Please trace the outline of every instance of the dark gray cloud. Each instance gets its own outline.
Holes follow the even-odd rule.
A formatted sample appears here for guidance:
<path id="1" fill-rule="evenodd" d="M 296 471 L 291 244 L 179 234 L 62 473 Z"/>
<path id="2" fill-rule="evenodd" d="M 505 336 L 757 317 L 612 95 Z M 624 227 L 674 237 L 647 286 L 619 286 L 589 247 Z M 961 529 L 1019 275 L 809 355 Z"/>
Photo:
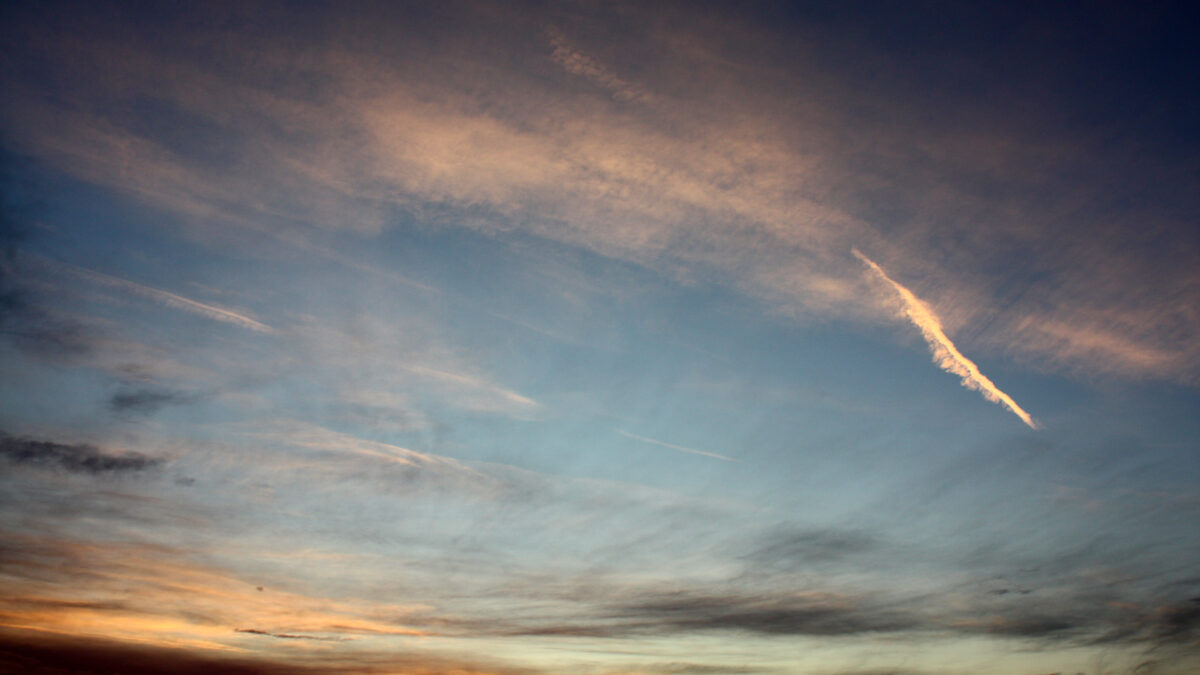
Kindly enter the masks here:
<path id="1" fill-rule="evenodd" d="M 86 444 L 64 444 L 51 441 L 37 440 L 26 437 L 16 437 L 0 432 L 0 455 L 12 463 L 28 466 L 64 470 L 69 472 L 95 475 L 106 474 L 134 473 L 157 468 L 165 462 L 162 458 L 150 457 L 138 453 L 110 454 L 94 446 Z"/>
<path id="2" fill-rule="evenodd" d="M 275 658 L 234 657 L 211 653 L 194 653 L 187 650 L 82 638 L 70 638 L 9 629 L 0 633 L 0 673 L 21 673 L 25 675 L 59 675 L 63 673 L 144 675 L 168 673 L 175 675 L 208 675 L 215 673 L 230 675 L 366 675 L 387 673 L 394 675 L 448 675 L 467 672 L 489 672 L 501 675 L 528 675 L 537 671 L 512 667 L 496 663 L 471 663 L 456 659 L 418 654 L 395 653 L 383 654 L 363 652 L 351 655 L 332 654 L 328 655 L 310 654 L 301 662 Z"/>
<path id="3" fill-rule="evenodd" d="M 875 669 L 846 671 L 838 671 L 830 675 L 924 675 L 925 671 L 914 670 L 905 668 L 879 668 Z"/>
<path id="4" fill-rule="evenodd" d="M 1085 618 L 1069 614 L 1060 614 L 1036 610 L 1028 613 L 1019 613 L 1014 616 L 1001 616 L 980 625 L 979 630 L 994 635 L 1023 638 L 1066 638 L 1095 626 Z"/>
<path id="5" fill-rule="evenodd" d="M 299 668 L 283 669 L 277 664 L 215 658 L 189 654 L 183 651 L 163 649 L 92 640 L 49 640 L 39 637 L 0 635 L 0 672 L 45 675 L 64 673 L 123 673 L 130 675 L 171 672 L 183 675 L 202 675 L 215 672 L 228 673 L 232 675 L 264 675 L 268 673 L 301 673 L 318 671 Z"/>
<path id="6" fill-rule="evenodd" d="M 772 635 L 802 635 L 825 636 L 850 635 L 907 630 L 921 627 L 921 622 L 902 613 L 880 608 L 860 608 L 848 600 L 818 599 L 747 594 L 712 595 L 685 593 L 673 593 L 625 604 L 615 608 L 616 613 L 650 631 L 679 631 L 733 630 Z"/>
<path id="7" fill-rule="evenodd" d="M 76 601 L 37 597 L 13 597 L 5 600 L 5 606 L 9 608 L 15 608 L 39 610 L 85 610 L 101 612 L 121 612 L 130 610 L 129 604 L 121 602 L 87 601 Z M 18 562 L 14 556 L 4 556 L 4 562 L 9 563 Z"/>
<path id="8" fill-rule="evenodd" d="M 322 641 L 341 641 L 341 638 L 325 637 L 299 634 L 277 633 L 256 629 L 250 629 L 236 628 L 235 632 L 266 636 L 281 639 L 292 639 Z"/>
<path id="9" fill-rule="evenodd" d="M 1116 616 L 1109 616 L 1107 622 L 1109 630 L 1093 642 L 1098 643 L 1140 642 L 1157 647 L 1169 647 L 1188 646 L 1194 649 L 1200 649 L 1200 597 L 1194 597 L 1187 600 L 1171 601 L 1145 607 L 1131 608 Z"/>
<path id="10" fill-rule="evenodd" d="M 776 530 L 762 537 L 754 550 L 744 558 L 753 566 L 774 569 L 789 569 L 817 564 L 836 563 L 845 563 L 847 559 L 878 550 L 883 545 L 878 537 L 861 530 L 817 529 L 784 528 Z"/>
<path id="11" fill-rule="evenodd" d="M 1193 597 L 1186 603 L 1165 607 L 1158 613 L 1154 628 L 1157 638 L 1173 641 L 1200 641 L 1200 597 Z"/>
<path id="12" fill-rule="evenodd" d="M 864 637 L 880 634 L 907 635 L 924 638 L 949 635 L 994 637 L 1050 646 L 1120 645 L 1155 650 L 1178 647 L 1193 650 L 1200 646 L 1200 597 L 1180 601 L 1145 595 L 1129 588 L 1123 593 L 1082 588 L 1066 592 L 1027 591 L 998 594 L 980 588 L 972 601 L 961 586 L 932 594 L 899 596 L 885 589 L 838 593 L 782 587 L 777 592 L 724 585 L 659 590 L 603 587 L 576 588 L 569 596 L 575 609 L 558 616 L 510 616 L 482 621 L 436 620 L 436 627 L 455 633 L 519 636 L 611 638 L 727 631 L 761 636 Z"/>
<path id="13" fill-rule="evenodd" d="M 195 402 L 199 398 L 196 394 L 166 389 L 152 388 L 141 388 L 120 391 L 112 395 L 108 402 L 108 406 L 111 411 L 122 414 L 140 414 L 147 415 L 152 414 L 167 406 L 182 405 Z"/>
<path id="14" fill-rule="evenodd" d="M 1033 592 L 1020 596 L 991 596 L 997 604 L 982 603 L 970 611 L 938 618 L 938 623 L 963 633 L 979 633 L 1002 637 L 1050 642 L 1094 645 L 1109 644 L 1143 645 L 1151 649 L 1182 644 L 1200 647 L 1200 597 L 1187 600 L 1140 597 L 1135 593 L 1097 592 L 1079 591 L 1065 596 L 1051 597 Z"/>
<path id="15" fill-rule="evenodd" d="M 753 673 L 774 672 L 771 670 L 749 666 L 739 666 L 673 662 L 673 663 L 643 665 L 638 667 L 638 672 L 660 673 L 674 675 L 739 675 Z"/>

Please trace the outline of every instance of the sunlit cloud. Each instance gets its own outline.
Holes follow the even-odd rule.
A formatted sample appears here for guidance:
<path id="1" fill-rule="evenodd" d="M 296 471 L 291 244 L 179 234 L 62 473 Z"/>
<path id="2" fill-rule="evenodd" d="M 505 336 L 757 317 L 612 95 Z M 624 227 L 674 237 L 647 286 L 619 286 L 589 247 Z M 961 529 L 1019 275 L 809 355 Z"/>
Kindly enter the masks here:
<path id="1" fill-rule="evenodd" d="M 407 366 L 408 370 L 418 375 L 432 379 L 456 390 L 467 392 L 466 396 L 458 399 L 465 407 L 483 411 L 513 409 L 531 411 L 540 407 L 537 402 L 516 392 L 474 376 L 422 366 Z"/>
<path id="2" fill-rule="evenodd" d="M 977 365 L 962 354 L 946 335 L 935 312 L 908 289 L 890 278 L 881 267 L 856 249 L 851 249 L 854 255 L 896 291 L 903 304 L 905 315 L 920 330 L 930 349 L 935 362 L 942 370 L 960 377 L 963 385 L 969 389 L 977 390 L 989 401 L 1003 405 L 1016 415 L 1032 429 L 1040 428 L 1035 420 L 1008 395 L 999 389 L 991 380 L 981 373 Z"/>
<path id="3" fill-rule="evenodd" d="M 279 420 L 273 423 L 259 424 L 252 436 L 263 439 L 326 452 L 348 454 L 380 459 L 401 464 L 468 473 L 475 473 L 473 470 L 452 459 L 419 452 L 392 444 L 369 440 L 323 428 L 312 424 L 294 420 Z"/>
<path id="4" fill-rule="evenodd" d="M 207 648 L 240 651 L 238 628 L 247 628 L 268 633 L 313 634 L 320 637 L 355 636 L 421 636 L 428 632 L 404 624 L 401 618 L 427 610 L 420 606 L 401 606 L 380 602 L 354 602 L 279 589 L 269 582 L 252 583 L 237 573 L 212 565 L 189 560 L 201 552 L 153 546 L 8 534 L 14 548 L 6 559 L 11 574 L 27 577 L 19 594 L 9 594 L 0 605 L 0 626 L 49 629 L 56 632 L 165 644 L 191 644 L 199 637 Z M 70 597 L 62 597 L 59 584 L 71 582 L 76 590 Z M 57 564 L 53 572 L 38 572 L 38 568 L 49 561 Z M 125 590 L 133 584 L 140 591 L 131 597 Z"/>
<path id="5" fill-rule="evenodd" d="M 1047 158 L 1044 140 L 942 129 L 935 134 L 910 120 L 864 134 L 856 102 L 859 93 L 824 79 L 793 80 L 802 108 L 760 93 L 767 80 L 747 80 L 722 49 L 755 43 L 755 32 L 742 22 L 722 24 L 715 42 L 704 24 L 683 21 L 654 35 L 681 50 L 659 66 L 621 78 L 624 40 L 579 47 L 570 22 L 541 24 L 521 52 L 523 57 L 558 68 L 632 101 L 656 91 L 650 106 L 594 107 L 588 97 L 551 88 L 545 80 L 496 67 L 467 78 L 457 64 L 476 56 L 466 35 L 434 53 L 422 54 L 421 68 L 402 68 L 336 41 L 318 41 L 328 60 L 298 59 L 291 42 L 267 35 L 250 49 L 230 44 L 235 55 L 295 76 L 285 64 L 303 63 L 303 74 L 338 86 L 303 88 L 303 94 L 265 89 L 247 78 L 138 43 L 109 44 L 101 35 L 51 45 L 60 52 L 59 74 L 75 83 L 71 108 L 20 91 L 7 114 L 21 146 L 76 175 L 189 217 L 190 227 L 208 231 L 233 226 L 410 288 L 430 286 L 346 254 L 311 230 L 376 234 L 388 230 L 389 214 L 444 217 L 445 207 L 459 208 L 454 224 L 490 232 L 518 230 L 643 263 L 692 280 L 717 274 L 770 307 L 800 319 L 870 315 L 843 252 L 851 243 L 878 240 L 881 232 L 864 215 L 880 192 L 927 195 L 908 207 L 933 217 L 981 207 L 977 187 L 944 180 L 931 195 L 904 170 L 907 148 L 919 147 L 947 165 L 965 165 L 1000 182 L 1029 173 L 1025 164 L 1090 156 L 1084 140 L 1062 137 Z M 1057 370 L 1196 381 L 1200 360 L 1195 351 L 1198 318 L 1186 305 L 1197 279 L 1186 264 L 1171 263 L 1160 290 L 1116 264 L 1123 251 L 1097 236 L 1086 253 L 1121 291 L 1090 285 L 1091 275 L 1069 268 L 1038 302 L 1018 302 L 989 323 L 994 340 L 979 344 Z M 221 162 L 198 161 L 177 149 L 179 140 L 89 104 L 102 80 L 104 95 L 132 101 L 150 96 L 175 114 L 193 116 L 217 132 Z M 1019 241 L 1039 263 L 1054 266 L 1041 243 L 1006 210 L 988 227 L 973 228 L 963 243 L 980 255 L 990 250 L 990 231 Z M 940 235 L 963 228 L 908 223 L 895 255 L 917 266 Z M 883 184 L 865 180 L 866 194 L 839 189 L 861 179 L 846 159 L 868 151 L 870 144 L 881 144 Z M 1113 340 L 1087 340 L 1097 323 L 1066 310 L 1087 305 L 1129 315 L 1135 326 L 1100 325 Z M 1142 311 L 1152 296 L 1164 291 L 1180 297 L 1182 309 L 1167 313 Z M 966 303 L 940 317 L 951 327 L 980 318 Z M 1023 319 L 1034 315 L 1064 325 L 1052 335 L 1020 326 Z M 986 296 L 992 279 L 955 278 L 955 284 Z M 302 139 L 265 131 L 262 118 L 284 129 L 303 129 Z M 492 19 L 525 31 L 514 15 L 497 10 Z M 93 64 L 108 75 L 87 78 L 80 63 Z"/>

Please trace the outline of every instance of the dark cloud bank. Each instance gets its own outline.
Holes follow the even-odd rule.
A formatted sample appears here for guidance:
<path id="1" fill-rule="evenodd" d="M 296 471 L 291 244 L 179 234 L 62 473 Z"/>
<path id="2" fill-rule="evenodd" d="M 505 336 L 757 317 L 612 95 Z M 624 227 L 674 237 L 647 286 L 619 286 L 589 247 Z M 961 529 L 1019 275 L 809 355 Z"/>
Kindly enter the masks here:
<path id="1" fill-rule="evenodd" d="M 370 675 L 469 675 L 487 673 L 498 675 L 532 675 L 535 671 L 516 669 L 496 664 L 473 664 L 451 659 L 408 654 L 360 655 L 355 659 L 341 659 L 310 654 L 303 663 L 288 660 L 191 653 L 185 650 L 145 645 L 62 637 L 20 630 L 0 629 L 0 675 L 61 675 L 65 673 L 105 675 L 116 673 L 123 675 Z"/>

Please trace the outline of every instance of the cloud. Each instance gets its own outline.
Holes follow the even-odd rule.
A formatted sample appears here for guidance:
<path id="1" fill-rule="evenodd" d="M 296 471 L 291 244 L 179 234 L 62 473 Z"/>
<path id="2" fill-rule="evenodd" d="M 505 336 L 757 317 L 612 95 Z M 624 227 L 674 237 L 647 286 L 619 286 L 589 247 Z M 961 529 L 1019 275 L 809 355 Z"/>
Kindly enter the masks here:
<path id="1" fill-rule="evenodd" d="M 518 417 L 529 416 L 541 408 L 539 403 L 517 392 L 476 376 L 424 366 L 408 365 L 403 367 L 408 371 L 426 380 L 436 382 L 440 388 L 446 392 L 447 398 L 459 406 L 469 410 L 484 412 L 506 413 Z"/>
<path id="2" fill-rule="evenodd" d="M 828 564 L 845 565 L 848 560 L 878 551 L 884 544 L 878 537 L 858 530 L 784 528 L 770 533 L 760 538 L 756 548 L 744 557 L 756 568 L 792 570 L 805 569 L 814 565 Z M 754 569 L 751 573 L 760 573 L 762 569 Z M 868 555 L 867 565 L 872 564 Z"/>
<path id="3" fill-rule="evenodd" d="M 0 455 L 12 463 L 29 466 L 61 469 L 69 472 L 96 475 L 143 472 L 163 465 L 164 460 L 135 453 L 113 455 L 87 444 L 77 444 L 73 445 L 13 436 L 0 432 Z"/>
<path id="4" fill-rule="evenodd" d="M 984 634 L 1011 638 L 1080 645 L 1119 645 L 1140 646 L 1149 649 L 1165 649 L 1177 646 L 1200 646 L 1200 598 L 1169 601 L 1156 605 L 1147 601 L 1133 602 L 1098 596 L 1089 597 L 1086 593 L 1055 595 L 1053 591 L 1049 594 L 1034 594 L 1030 597 L 1003 603 L 998 607 L 978 606 L 976 616 L 944 616 L 945 628 L 965 634 Z"/>
<path id="5" fill-rule="evenodd" d="M 1156 637 L 1162 640 L 1194 642 L 1200 640 L 1200 597 L 1193 597 L 1185 603 L 1179 603 L 1162 607 L 1154 612 L 1154 618 L 1151 622 L 1151 629 Z"/>
<path id="6" fill-rule="evenodd" d="M 1044 80 L 980 82 L 1005 93 L 977 97 L 939 88 L 936 110 L 901 84 L 929 76 L 871 41 L 840 41 L 815 28 L 777 60 L 778 33 L 743 18 L 677 10 L 560 12 L 548 23 L 483 2 L 447 24 L 423 15 L 345 14 L 322 31 L 322 13 L 289 17 L 314 29 L 304 49 L 270 29 L 215 56 L 196 46 L 213 43 L 204 23 L 166 26 L 186 36 L 175 48 L 144 40 L 111 17 L 94 16 L 85 35 L 32 22 L 25 48 L 44 61 L 64 100 L 49 100 L 15 77 L 8 116 L 24 147 L 42 161 L 174 212 L 203 236 L 281 242 L 384 275 L 328 245 L 327 232 L 378 233 L 400 218 L 491 232 L 521 231 L 643 264 L 682 279 L 713 279 L 737 287 L 775 311 L 803 319 L 878 317 L 843 250 L 888 242 L 906 270 L 938 270 L 940 319 L 947 330 L 986 325 L 979 347 L 1056 371 L 1195 381 L 1200 374 L 1200 315 L 1194 309 L 1200 243 L 1185 226 L 1191 173 L 1135 148 L 1106 148 L 1049 112 L 1009 114 L 978 102 L 1008 100 L 1009 86 L 1040 102 L 1052 90 Z M 644 105 L 596 104 L 594 94 L 546 75 L 548 65 Z M 420 39 L 345 41 L 338 34 L 349 23 L 357 34 L 377 37 L 404 24 Z M 965 71 L 981 68 L 995 52 L 956 54 Z M 611 39 L 590 40 L 588 54 L 568 37 L 598 34 Z M 1170 249 L 1166 255 L 1127 233 L 1134 230 Z M 141 119 L 145 100 L 163 124 Z M 386 44 L 381 54 L 354 46 Z M 1128 206 L 1162 202 L 1160 210 Z"/>
<path id="7" fill-rule="evenodd" d="M 1191 378 L 1186 373 L 1191 355 L 1174 348 L 1151 335 L 1142 334 L 1146 328 L 1177 321 L 1168 312 L 1157 318 L 1147 311 L 1149 307 L 1142 307 L 1133 312 L 1074 312 L 1069 318 L 1058 315 L 1032 315 L 1018 322 L 1014 328 L 1015 336 L 1030 353 L 1030 361 L 1051 356 L 1080 371 L 1081 375 L 1094 375 L 1097 369 L 1093 364 L 1105 364 L 1102 369 L 1129 377 L 1138 377 Z"/>
<path id="8" fill-rule="evenodd" d="M 53 635 L 40 632 L 6 630 L 0 633 L 0 669 L 32 675 L 51 675 L 65 672 L 80 673 L 106 673 L 119 672 L 131 675 L 149 675 L 153 673 L 172 672 L 182 675 L 203 675 L 219 671 L 235 675 L 251 675 L 317 673 L 321 670 L 291 667 L 263 660 L 244 659 L 208 652 L 192 653 L 176 648 Z"/>
<path id="9" fill-rule="evenodd" d="M 235 632 L 259 635 L 281 639 L 293 639 L 323 641 L 337 641 L 341 638 L 336 638 L 299 634 L 277 633 L 255 629 L 236 628 Z"/>
<path id="10" fill-rule="evenodd" d="M 737 462 L 738 460 L 719 454 L 715 453 L 677 445 L 633 434 L 619 429 L 614 429 L 616 433 L 640 442 L 656 445 L 680 451 L 714 458 L 732 462 Z"/>
<path id="11" fill-rule="evenodd" d="M 330 404 L 334 414 L 339 420 L 351 423 L 358 427 L 389 432 L 399 431 L 404 432 L 433 429 L 436 425 L 425 412 L 418 407 L 410 396 L 390 391 L 365 388 L 361 384 L 357 387 L 343 387 L 337 398 Z"/>
<path id="12" fill-rule="evenodd" d="M 775 672 L 774 668 L 768 668 L 740 665 L 723 665 L 681 662 L 672 662 L 670 663 L 654 663 L 637 666 L 637 672 L 656 673 L 661 673 L 665 675 L 741 675 L 757 673 Z"/>
<path id="13" fill-rule="evenodd" d="M 18 202 L 13 194 L 17 162 L 0 143 L 0 332 L 23 350 L 48 358 L 59 358 L 76 356 L 86 353 L 91 345 L 91 335 L 79 323 L 60 316 L 45 306 L 29 286 L 21 268 L 21 246 L 30 236 L 32 206 Z"/>
<path id="14" fill-rule="evenodd" d="M 855 598 L 826 594 L 814 594 L 793 596 L 744 594 L 713 595 L 682 592 L 662 595 L 618 606 L 613 610 L 617 615 L 631 621 L 631 625 L 653 632 L 731 630 L 770 635 L 844 636 L 896 631 L 920 627 L 920 622 L 893 611 L 857 606 Z"/>
<path id="15" fill-rule="evenodd" d="M 225 557 L 220 549 L 197 550 L 156 544 L 133 544 L 42 535 L 35 536 L 7 531 L 3 560 L 7 571 L 18 581 L 11 586 L 12 592 L 0 602 L 0 623 L 12 626 L 30 626 L 61 633 L 163 643 L 175 640 L 194 646 L 238 651 L 241 637 L 236 628 L 247 626 L 274 635 L 303 635 L 324 638 L 427 635 L 427 631 L 412 627 L 414 617 L 425 609 L 419 606 L 403 606 L 367 599 L 342 599 L 324 596 L 310 584 L 298 584 L 290 573 L 303 559 L 286 559 L 275 565 L 265 565 L 262 555 L 253 555 L 256 565 L 222 565 L 215 562 Z M 258 589 L 264 574 L 281 574 L 280 588 Z M 304 592 L 286 590 L 291 586 L 303 586 Z M 129 594 L 129 588 L 136 583 L 139 593 Z"/>
<path id="16" fill-rule="evenodd" d="M 256 332 L 273 333 L 274 329 L 243 314 L 213 305 L 199 302 L 170 292 L 154 288 L 85 268 L 58 261 L 45 260 L 48 264 L 97 284 L 116 288 L 129 293 L 154 300 L 168 307 L 192 313 L 217 321 L 240 326 Z"/>
<path id="17" fill-rule="evenodd" d="M 548 32 L 550 43 L 553 48 L 552 59 L 570 73 L 584 77 L 613 93 L 614 98 L 621 101 L 640 101 L 650 98 L 649 94 L 641 87 L 626 81 L 616 75 L 608 68 L 593 58 L 573 48 L 568 41 L 562 31 L 552 27 Z"/>
<path id="18" fill-rule="evenodd" d="M 609 638 L 717 631 L 732 631 L 763 637 L 782 636 L 845 637 L 889 634 L 923 640 L 950 635 L 960 638 L 980 636 L 1082 647 L 1108 644 L 1153 649 L 1200 645 L 1200 598 L 1147 606 L 1077 593 L 1039 593 L 1035 597 L 1001 600 L 993 597 L 971 601 L 951 588 L 928 594 L 897 595 L 891 591 L 859 589 L 854 594 L 789 590 L 775 581 L 772 589 L 762 591 L 701 585 L 667 591 L 650 588 L 595 587 L 571 596 L 576 603 L 584 600 L 587 611 L 564 614 L 558 621 L 548 620 L 544 612 L 537 620 L 527 621 L 511 616 L 473 626 L 474 631 L 482 634 Z"/>
<path id="19" fill-rule="evenodd" d="M 168 644 L 142 641 L 121 641 L 59 635 L 49 632 L 0 628 L 0 670 L 35 675 L 58 675 L 65 672 L 100 675 L 117 672 L 129 675 L 149 675 L 167 673 L 182 675 L 210 675 L 216 673 L 235 675 L 529 675 L 540 671 L 512 667 L 501 662 L 476 662 L 424 651 L 391 650 L 387 652 L 366 649 L 353 653 L 305 652 L 302 657 L 284 654 L 254 652 L 224 653 L 210 649 L 181 647 Z"/>
<path id="20" fill-rule="evenodd" d="M 145 388 L 118 391 L 109 398 L 108 406 L 111 411 L 119 413 L 151 414 L 167 406 L 188 404 L 197 400 L 196 395 L 183 392 L 163 389 Z"/>
<path id="21" fill-rule="evenodd" d="M 251 437 L 309 449 L 325 453 L 346 454 L 433 471 L 476 476 L 480 474 L 459 461 L 438 455 L 420 452 L 392 444 L 365 439 L 349 434 L 330 430 L 313 424 L 295 420 L 279 420 L 274 422 L 261 422 L 255 425 Z"/>
<path id="22" fill-rule="evenodd" d="M 833 593 L 797 592 L 787 589 L 759 592 L 697 587 L 667 591 L 616 585 L 576 589 L 570 597 L 573 607 L 564 606 L 555 616 L 546 610 L 544 598 L 536 615 L 525 619 L 519 612 L 486 620 L 474 619 L 456 626 L 454 621 L 447 622 L 446 627 L 456 627 L 466 635 L 533 636 L 571 638 L 624 639 L 640 636 L 656 636 L 723 631 L 739 632 L 758 637 L 798 636 L 826 637 L 875 635 L 882 633 L 925 632 L 933 627 L 924 617 L 897 609 L 867 604 L 866 599 Z"/>
<path id="23" fill-rule="evenodd" d="M 905 313 L 911 322 L 920 330 L 930 349 L 936 364 L 945 371 L 960 377 L 963 385 L 969 389 L 977 390 L 988 400 L 1006 407 L 1032 429 L 1040 428 L 1036 421 L 1008 395 L 999 389 L 991 380 L 981 373 L 976 364 L 962 354 L 946 335 L 939 319 L 932 309 L 918 298 L 908 289 L 891 279 L 882 268 L 856 249 L 852 249 L 853 254 L 894 289 L 902 301 Z"/>
<path id="24" fill-rule="evenodd" d="M 83 56 L 95 48 L 109 56 L 105 66 L 137 72 L 165 108 L 186 110 L 231 138 L 246 138 L 242 152 L 216 169 L 171 149 L 172 139 L 148 133 L 140 122 L 89 106 L 86 81 L 80 83 L 81 112 L 71 113 L 26 97 L 15 116 L 59 128 L 61 135 L 29 137 L 39 155 L 63 159 L 63 168 L 173 210 L 294 238 L 305 238 L 302 223 L 325 229 L 381 229 L 379 213 L 398 210 L 435 218 L 449 207 L 460 212 L 454 222 L 489 230 L 520 228 L 625 258 L 649 262 L 662 253 L 706 266 L 740 265 L 745 257 L 724 255 L 731 249 L 771 250 L 762 242 L 780 239 L 783 250 L 827 239 L 852 226 L 834 210 L 795 196 L 812 164 L 773 143 L 755 119 L 736 119 L 710 135 L 698 146 L 686 132 L 691 104 L 673 104 L 661 112 L 680 125 L 680 133 L 664 133 L 658 120 L 612 118 L 608 113 L 580 118 L 574 101 L 561 99 L 524 75 L 503 72 L 486 88 L 510 93 L 536 87 L 511 115 L 481 110 L 477 102 L 445 90 L 419 96 L 432 82 L 445 81 L 463 45 L 450 45 L 443 58 L 422 56 L 423 68 L 407 75 L 383 65 L 375 55 L 348 52 L 321 64 L 304 61 L 338 87 L 317 89 L 310 98 L 268 94 L 227 73 L 215 73 L 177 54 L 147 54 L 136 44 L 115 50 L 97 35 L 61 48 Z M 750 269 L 750 285 L 780 285 L 792 304 L 811 295 L 826 308 L 853 297 L 829 265 L 804 271 L 812 280 L 797 278 L 795 259 L 770 262 L 794 271 L 786 276 Z M 312 145 L 262 131 L 259 116 L 307 130 Z M 296 64 L 286 46 L 267 40 L 254 53 L 272 52 L 271 62 Z M 559 57 L 584 69 L 576 51 L 563 46 Z M 145 96 L 130 79 L 130 91 L 105 90 L 115 96 Z M 599 60 L 589 59 L 586 71 L 596 74 Z M 698 216 L 714 227 L 692 227 Z"/>
<path id="25" fill-rule="evenodd" d="M 0 322 L 0 332 L 11 340 L 16 346 L 29 353 L 51 360 L 67 360 L 88 354 L 94 348 L 95 336 L 81 323 L 60 315 L 36 302 L 32 293 L 17 281 L 9 262 L 0 262 Z"/>
<path id="26" fill-rule="evenodd" d="M 893 668 L 885 667 L 879 668 L 830 671 L 827 675 L 930 675 L 930 671 L 920 670 L 903 667 L 897 667 Z"/>
<path id="27" fill-rule="evenodd" d="M 336 310 L 331 317 L 303 319 L 288 335 L 300 339 L 296 346 L 305 359 L 319 367 L 303 371 L 319 379 L 319 387 L 328 391 L 327 404 L 331 414 L 344 420 L 350 419 L 383 429 L 404 430 L 435 428 L 444 420 L 443 407 L 526 420 L 536 419 L 543 413 L 542 403 L 493 379 L 456 340 L 447 339 L 444 328 L 427 322 L 421 314 L 394 316 L 380 312 L 342 316 Z"/>

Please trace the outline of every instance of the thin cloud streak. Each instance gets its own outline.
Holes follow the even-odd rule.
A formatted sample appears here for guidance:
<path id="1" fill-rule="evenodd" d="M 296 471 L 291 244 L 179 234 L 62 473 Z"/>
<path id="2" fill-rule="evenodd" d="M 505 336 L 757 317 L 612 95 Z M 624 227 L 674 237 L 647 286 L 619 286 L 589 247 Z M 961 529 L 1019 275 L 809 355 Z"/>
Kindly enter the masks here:
<path id="1" fill-rule="evenodd" d="M 157 301 L 168 307 L 197 314 L 210 319 L 240 326 L 256 332 L 274 333 L 275 329 L 242 314 L 223 308 L 193 300 L 173 293 L 60 261 L 48 261 L 53 265 L 94 283 L 119 289 Z"/>
<path id="2" fill-rule="evenodd" d="M 551 28 L 548 32 L 550 43 L 553 48 L 552 59 L 570 73 L 584 77 L 613 92 L 613 97 L 620 101 L 635 101 L 648 99 L 649 95 L 640 87 L 624 80 L 611 72 L 611 70 L 593 58 L 573 48 L 559 29 Z"/>
<path id="3" fill-rule="evenodd" d="M 516 392 L 479 378 L 424 366 L 410 365 L 405 368 L 412 372 L 453 386 L 481 392 L 487 395 L 488 400 L 474 401 L 466 407 L 485 410 L 511 407 L 522 410 L 532 410 L 540 407 L 538 402 Z"/>
<path id="4" fill-rule="evenodd" d="M 618 429 L 614 429 L 615 432 L 623 436 L 642 442 L 656 445 L 680 451 L 714 458 L 732 462 L 738 462 L 738 460 L 719 454 L 681 446 L 637 435 Z"/>
<path id="5" fill-rule="evenodd" d="M 928 344 L 936 364 L 945 371 L 960 377 L 963 385 L 969 389 L 977 390 L 988 400 L 1005 406 L 1032 429 L 1040 429 L 1037 422 L 1008 395 L 999 389 L 990 379 L 983 375 L 976 364 L 962 354 L 945 334 L 940 320 L 930 307 L 918 298 L 908 289 L 890 278 L 881 267 L 855 248 L 851 252 L 861 261 L 896 290 L 904 304 L 905 314 L 920 331 Z"/>

